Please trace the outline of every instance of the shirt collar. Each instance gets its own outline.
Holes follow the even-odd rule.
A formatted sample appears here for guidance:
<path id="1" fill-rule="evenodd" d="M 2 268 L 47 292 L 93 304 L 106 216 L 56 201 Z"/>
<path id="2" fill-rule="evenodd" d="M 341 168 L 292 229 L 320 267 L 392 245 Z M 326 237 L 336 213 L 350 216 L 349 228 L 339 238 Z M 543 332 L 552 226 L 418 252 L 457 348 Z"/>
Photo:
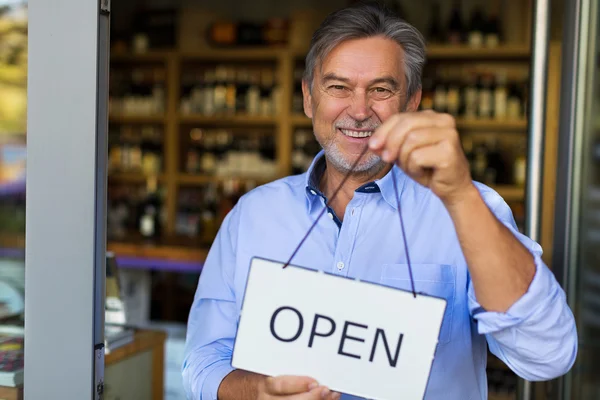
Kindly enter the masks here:
<path id="1" fill-rule="evenodd" d="M 326 168 L 326 164 L 323 150 L 321 150 L 314 158 L 306 174 L 305 186 L 309 212 L 311 212 L 315 202 L 321 198 L 327 201 L 326 196 L 319 190 L 319 183 Z M 395 209 L 397 209 L 397 204 L 394 183 L 392 180 L 392 169 L 385 176 L 380 179 L 367 183 L 358 188 L 355 192 L 362 193 L 377 193 L 381 192 L 384 199 L 387 203 Z M 403 171 L 394 164 L 393 168 L 400 197 L 403 190 L 406 177 Z"/>
<path id="2" fill-rule="evenodd" d="M 403 192 L 407 177 L 406 175 L 395 163 L 392 168 L 385 176 L 380 179 L 376 180 L 375 183 L 379 188 L 385 201 L 393 208 L 396 209 L 398 208 L 398 204 L 396 196 L 396 191 L 394 185 L 393 177 L 395 177 L 397 189 L 398 189 L 398 197 L 400 198 Z"/>

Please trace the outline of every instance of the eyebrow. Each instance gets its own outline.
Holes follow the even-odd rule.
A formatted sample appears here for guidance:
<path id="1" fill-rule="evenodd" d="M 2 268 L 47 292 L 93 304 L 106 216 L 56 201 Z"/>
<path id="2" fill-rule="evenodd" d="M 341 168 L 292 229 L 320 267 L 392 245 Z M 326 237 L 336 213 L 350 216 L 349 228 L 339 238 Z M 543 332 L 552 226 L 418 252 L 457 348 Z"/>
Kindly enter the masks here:
<path id="1" fill-rule="evenodd" d="M 390 76 L 386 76 L 377 78 L 369 82 L 368 86 L 372 86 L 376 84 L 380 84 L 384 83 L 390 85 L 393 90 L 397 90 L 399 86 L 397 80 Z M 333 81 L 338 81 L 346 83 L 350 83 L 350 79 L 343 77 L 339 76 L 332 72 L 325 74 L 322 78 L 322 82 Z"/>

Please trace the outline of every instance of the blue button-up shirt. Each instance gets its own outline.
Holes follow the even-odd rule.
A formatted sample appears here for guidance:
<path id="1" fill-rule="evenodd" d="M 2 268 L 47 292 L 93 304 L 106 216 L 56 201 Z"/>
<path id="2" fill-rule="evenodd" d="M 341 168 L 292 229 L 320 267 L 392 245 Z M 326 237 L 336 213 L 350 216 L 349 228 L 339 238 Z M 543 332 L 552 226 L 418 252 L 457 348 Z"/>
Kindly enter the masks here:
<path id="1" fill-rule="evenodd" d="M 566 303 L 564 292 L 540 257 L 542 252 L 539 245 L 517 231 L 510 208 L 495 191 L 477 182 L 477 187 L 489 208 L 535 256 L 536 272 L 528 291 L 505 313 L 487 312 L 477 302 L 467 266 L 452 221 L 443 204 L 430 190 L 418 184 L 394 166 L 400 198 L 416 290 L 447 299 L 447 304 L 425 399 L 467 400 L 487 399 L 486 358 L 488 348 L 520 376 L 528 380 L 551 379 L 567 372 L 574 362 L 577 351 L 577 338 L 573 315 Z M 256 256 L 286 262 L 327 201 L 317 187 L 325 168 L 322 151 L 305 174 L 284 178 L 257 188 L 242 197 L 225 219 L 207 257 L 189 317 L 183 373 L 184 385 L 189 400 L 215 400 L 221 380 L 233 370 L 231 363 L 232 351 L 251 259 Z M 389 173 L 382 178 L 359 188 L 347 206 L 342 223 L 332 210 L 320 220 L 293 260 L 293 264 L 326 271 L 334 274 L 411 290 L 392 177 Z M 349 400 L 355 397 L 343 394 L 342 399 Z M 335 293 L 331 293 L 331 301 L 336 301 Z M 392 310 L 393 305 L 381 305 Z"/>

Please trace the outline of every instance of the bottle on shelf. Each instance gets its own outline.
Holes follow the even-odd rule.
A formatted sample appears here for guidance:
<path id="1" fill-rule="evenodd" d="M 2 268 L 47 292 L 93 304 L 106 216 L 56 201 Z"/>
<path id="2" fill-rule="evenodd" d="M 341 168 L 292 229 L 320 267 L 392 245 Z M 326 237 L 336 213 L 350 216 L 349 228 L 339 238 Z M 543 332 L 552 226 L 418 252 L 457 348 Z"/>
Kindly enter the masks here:
<path id="1" fill-rule="evenodd" d="M 464 73 L 466 74 L 463 77 L 463 98 L 462 115 L 466 118 L 476 118 L 478 112 L 479 94 L 479 88 L 477 84 L 477 78 L 476 74 L 472 71 Z"/>
<path id="2" fill-rule="evenodd" d="M 486 140 L 487 158 L 487 167 L 486 169 L 484 183 L 488 185 L 506 184 L 510 183 L 507 174 L 506 164 L 503 158 L 497 137 L 492 133 Z"/>
<path id="3" fill-rule="evenodd" d="M 236 72 L 234 67 L 228 67 L 224 69 L 225 85 L 225 101 L 224 112 L 228 114 L 235 114 L 236 112 L 237 97 L 236 90 L 237 92 L 236 79 Z"/>
<path id="4" fill-rule="evenodd" d="M 154 126 L 147 126 L 145 125 L 140 127 L 141 131 L 141 149 L 142 153 L 141 164 L 141 170 L 146 175 L 158 175 L 162 169 L 162 143 L 161 134 L 158 128 Z"/>
<path id="5" fill-rule="evenodd" d="M 193 238 L 198 237 L 202 225 L 200 219 L 201 209 L 203 205 L 201 196 L 200 189 L 196 188 L 190 188 L 186 187 L 180 189 L 178 193 L 177 204 L 177 210 L 175 230 L 175 234 Z"/>
<path id="6" fill-rule="evenodd" d="M 202 241 L 205 243 L 211 243 L 216 236 L 219 226 L 219 222 L 217 219 L 217 210 L 218 204 L 216 184 L 208 184 L 204 195 L 203 208 L 201 219 L 201 225 Z"/>
<path id="7" fill-rule="evenodd" d="M 527 158 L 526 151 L 527 153 L 527 142 L 525 138 L 522 138 L 519 142 L 517 146 L 516 153 L 513 166 L 513 183 L 517 186 L 524 187 L 526 180 Z"/>
<path id="8" fill-rule="evenodd" d="M 507 79 L 505 71 L 499 71 L 496 75 L 496 84 L 494 92 L 494 118 L 498 120 L 504 120 L 507 118 L 508 96 Z"/>
<path id="9" fill-rule="evenodd" d="M 492 10 L 489 15 L 487 22 L 484 26 L 484 39 L 484 46 L 488 48 L 495 48 L 499 46 L 501 41 L 501 36 L 499 14 L 497 10 L 493 9 Z"/>
<path id="10" fill-rule="evenodd" d="M 463 43 L 464 39 L 465 29 L 464 24 L 462 18 L 461 11 L 460 0 L 454 0 L 452 8 L 450 13 L 450 17 L 448 25 L 448 43 L 455 45 Z"/>
<path id="11" fill-rule="evenodd" d="M 494 89 L 493 84 L 493 80 L 492 76 L 488 73 L 484 73 L 480 79 L 480 83 L 478 99 L 478 117 L 483 119 L 487 119 L 492 117 L 493 113 L 493 95 Z"/>
<path id="12" fill-rule="evenodd" d="M 427 31 L 428 41 L 435 44 L 444 42 L 444 34 L 442 30 L 442 26 L 440 12 L 440 1 L 433 1 L 431 8 L 429 26 Z"/>
<path id="13" fill-rule="evenodd" d="M 222 65 L 217 65 L 215 72 L 215 80 L 216 80 L 214 89 L 213 96 L 214 107 L 215 113 L 220 114 L 226 112 L 227 98 L 227 70 L 226 66 Z"/>
<path id="14" fill-rule="evenodd" d="M 461 106 L 462 102 L 461 95 L 460 84 L 454 73 L 448 73 L 447 78 L 446 106 L 446 112 L 456 117 L 458 117 L 461 110 Z"/>
<path id="15" fill-rule="evenodd" d="M 433 101 L 433 108 L 438 112 L 447 112 L 447 89 L 446 84 L 444 80 L 444 74 L 442 70 L 438 70 L 436 77 L 434 92 Z"/>
<path id="16" fill-rule="evenodd" d="M 111 70 L 111 81 L 109 91 L 109 112 L 113 115 L 156 115 L 165 112 L 165 106 L 166 96 L 165 85 L 166 73 L 163 67 L 151 66 L 149 67 L 135 67 L 130 70 L 115 69 Z"/>
<path id="17" fill-rule="evenodd" d="M 484 20 L 483 13 L 480 7 L 476 7 L 471 16 L 468 31 L 468 42 L 469 46 L 474 48 L 478 48 L 482 47 L 484 40 L 484 33 L 486 29 L 486 21 Z"/>
<path id="18" fill-rule="evenodd" d="M 261 78 L 260 74 L 260 70 L 253 68 L 250 73 L 250 85 L 247 92 L 246 97 L 246 108 L 248 115 L 259 115 L 261 108 L 261 95 L 260 82 Z"/>
<path id="19" fill-rule="evenodd" d="M 479 182 L 485 182 L 485 177 L 486 171 L 488 167 L 487 148 L 483 142 L 479 142 L 476 144 L 474 144 L 473 154 L 472 175 L 472 179 Z"/>
<path id="20" fill-rule="evenodd" d="M 509 119 L 515 120 L 523 117 L 523 109 L 522 94 L 517 84 L 513 82 L 508 87 L 506 116 Z"/>
<path id="21" fill-rule="evenodd" d="M 303 114 L 303 103 L 302 84 L 302 80 L 304 68 L 302 64 L 297 64 L 294 69 L 294 75 L 293 79 L 294 83 L 294 88 L 292 102 L 292 112 L 295 114 Z"/>
<path id="22" fill-rule="evenodd" d="M 420 104 L 420 108 L 423 110 L 434 109 L 434 82 L 432 78 L 428 76 L 424 76 L 422 84 L 422 96 Z"/>
<path id="23" fill-rule="evenodd" d="M 261 71 L 260 94 L 260 114 L 266 116 L 274 114 L 274 107 L 272 93 L 273 95 L 275 81 L 274 74 L 273 70 L 269 68 L 263 68 Z"/>
<path id="24" fill-rule="evenodd" d="M 467 136 L 462 141 L 463 150 L 465 154 L 465 156 L 469 164 L 471 175 L 473 175 L 473 167 L 474 157 L 473 146 L 473 142 L 472 138 Z"/>
<path id="25" fill-rule="evenodd" d="M 236 93 L 236 104 L 235 106 L 236 112 L 243 114 L 247 114 L 248 112 L 246 99 L 250 85 L 250 74 L 248 69 L 244 67 L 241 67 L 236 69 L 236 84 L 237 88 Z"/>
<path id="26" fill-rule="evenodd" d="M 215 92 L 217 91 L 216 74 L 215 70 L 209 68 L 204 71 L 204 93 L 203 97 L 199 106 L 202 115 L 209 116 L 215 114 L 216 110 Z"/>
<path id="27" fill-rule="evenodd" d="M 162 226 L 161 221 L 161 202 L 157 187 L 157 181 L 156 177 L 152 177 L 147 180 L 146 192 L 145 196 L 140 205 L 140 212 L 138 226 L 139 232 L 143 238 L 155 240 L 161 235 Z"/>

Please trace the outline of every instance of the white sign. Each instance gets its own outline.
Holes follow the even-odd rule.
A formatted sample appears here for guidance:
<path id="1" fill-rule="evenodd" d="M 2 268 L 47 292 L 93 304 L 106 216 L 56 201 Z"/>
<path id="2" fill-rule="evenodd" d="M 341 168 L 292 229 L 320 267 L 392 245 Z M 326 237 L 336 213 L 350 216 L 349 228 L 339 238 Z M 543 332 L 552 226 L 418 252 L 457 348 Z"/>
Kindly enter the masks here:
<path id="1" fill-rule="evenodd" d="M 271 376 L 284 375 L 300 375 L 311 376 L 321 384 L 339 392 L 375 400 L 423 400 L 446 305 L 446 300 L 419 294 L 415 298 L 411 292 L 337 276 L 293 266 L 283 267 L 283 263 L 254 258 L 251 264 L 232 360 L 233 367 Z"/>

